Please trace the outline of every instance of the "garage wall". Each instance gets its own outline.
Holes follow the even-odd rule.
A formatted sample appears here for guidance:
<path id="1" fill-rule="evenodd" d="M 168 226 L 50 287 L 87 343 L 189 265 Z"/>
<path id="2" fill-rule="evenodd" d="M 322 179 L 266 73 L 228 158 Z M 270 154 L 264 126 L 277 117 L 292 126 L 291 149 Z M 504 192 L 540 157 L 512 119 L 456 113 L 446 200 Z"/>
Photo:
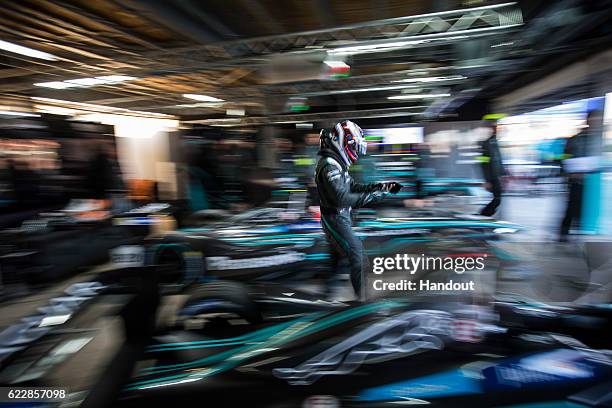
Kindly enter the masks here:
<path id="1" fill-rule="evenodd" d="M 93 114 L 79 117 L 79 119 L 109 124 L 114 126 L 117 146 L 118 157 L 125 180 L 134 179 L 145 179 L 159 181 L 159 163 L 165 163 L 170 162 L 170 155 L 169 134 L 177 130 L 179 124 L 177 120 L 149 118 L 107 114 Z"/>

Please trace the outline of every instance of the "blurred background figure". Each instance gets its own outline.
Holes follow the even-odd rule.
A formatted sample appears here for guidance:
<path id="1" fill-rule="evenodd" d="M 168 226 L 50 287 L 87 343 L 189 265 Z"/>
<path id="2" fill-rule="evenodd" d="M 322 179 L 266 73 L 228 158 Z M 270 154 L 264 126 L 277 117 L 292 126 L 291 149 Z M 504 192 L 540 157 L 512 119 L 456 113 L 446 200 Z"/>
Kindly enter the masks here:
<path id="1" fill-rule="evenodd" d="M 416 145 L 415 150 L 416 154 L 415 165 L 415 174 L 414 178 L 415 188 L 415 200 L 418 206 L 423 206 L 427 204 L 428 193 L 426 189 L 426 180 L 432 177 L 433 173 L 433 170 L 430 166 L 430 146 L 426 143 L 421 143 Z"/>
<path id="2" fill-rule="evenodd" d="M 559 240 L 563 242 L 567 241 L 568 235 L 574 223 L 580 225 L 580 219 L 582 215 L 583 199 L 585 192 L 585 180 L 588 175 L 600 171 L 600 154 L 602 145 L 601 130 L 603 115 L 602 110 L 593 110 L 587 114 L 585 126 L 579 133 L 567 139 L 564 149 L 562 165 L 563 171 L 567 179 L 567 203 L 564 216 L 561 223 Z"/>
<path id="3" fill-rule="evenodd" d="M 298 183 L 303 186 L 306 190 L 307 195 L 306 199 L 307 201 L 306 206 L 319 206 L 319 201 L 317 191 L 314 179 L 315 169 L 318 156 L 317 156 L 319 149 L 319 134 L 315 132 L 309 132 L 304 137 L 303 142 L 295 158 L 296 171 L 298 172 Z"/>
<path id="4" fill-rule="evenodd" d="M 296 175 L 294 141 L 289 137 L 280 137 L 275 140 L 275 145 L 277 157 L 277 164 L 276 171 L 278 179 L 289 179 Z"/>
<path id="5" fill-rule="evenodd" d="M 91 158 L 88 162 L 87 173 L 85 183 L 89 190 L 88 196 L 95 199 L 104 200 L 110 197 L 111 190 L 120 189 L 122 185 L 121 176 L 115 161 L 110 156 L 112 148 L 108 146 L 104 140 L 92 140 L 92 145 L 90 149 Z"/>
<path id="6" fill-rule="evenodd" d="M 489 137 L 481 143 L 480 147 L 481 151 L 480 159 L 483 177 L 485 181 L 484 188 L 493 195 L 493 199 L 484 207 L 481 209 L 480 214 L 484 216 L 493 216 L 496 212 L 501 203 L 502 197 L 502 177 L 506 175 L 500 150 L 497 138 L 497 120 L 487 120 L 484 125 L 489 129 L 491 133 Z"/>

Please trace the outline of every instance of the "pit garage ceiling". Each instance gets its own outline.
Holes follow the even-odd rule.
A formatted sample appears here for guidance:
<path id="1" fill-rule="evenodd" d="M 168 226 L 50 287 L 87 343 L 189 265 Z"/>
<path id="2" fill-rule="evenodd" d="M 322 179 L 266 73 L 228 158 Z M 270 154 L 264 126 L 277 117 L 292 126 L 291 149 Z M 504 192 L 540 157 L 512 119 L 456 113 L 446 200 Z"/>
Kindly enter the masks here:
<path id="1" fill-rule="evenodd" d="M 201 1 L 191 0 L 62 0 L 8 0 L 0 10 L 0 40 L 42 51 L 52 57 L 45 59 L 0 50 L 0 91 L 3 104 L 27 106 L 35 97 L 175 115 L 185 119 L 211 121 L 224 118 L 228 109 L 245 110 L 245 123 L 260 123 L 268 116 L 298 115 L 286 109 L 292 100 L 307 101 L 310 116 L 340 111 L 363 112 L 405 111 L 407 115 L 439 115 L 450 112 L 474 99 L 498 97 L 511 84 L 537 72 L 534 78 L 543 75 L 556 54 L 578 58 L 587 43 L 595 49 L 605 48 L 606 33 L 601 29 L 609 23 L 605 1 L 467 1 L 344 0 L 282 1 L 282 7 L 274 0 Z M 329 77 L 325 61 L 350 65 L 350 76 Z M 200 101 L 184 98 L 185 94 L 205 95 L 225 101 Z M 88 83 L 93 78 L 131 78 L 127 80 Z M 418 98 L 419 93 L 442 96 L 424 100 Z M 62 86 L 72 80 L 82 80 L 79 86 Z M 55 87 L 34 85 L 56 83 Z"/>

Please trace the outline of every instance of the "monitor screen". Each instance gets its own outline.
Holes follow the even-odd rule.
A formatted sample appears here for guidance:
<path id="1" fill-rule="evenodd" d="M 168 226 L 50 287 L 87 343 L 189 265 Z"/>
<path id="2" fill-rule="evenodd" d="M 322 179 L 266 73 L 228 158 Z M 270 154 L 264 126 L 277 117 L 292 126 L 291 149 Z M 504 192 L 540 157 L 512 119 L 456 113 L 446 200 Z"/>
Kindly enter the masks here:
<path id="1" fill-rule="evenodd" d="M 380 141 L 380 143 L 397 145 L 402 144 L 408 144 L 423 143 L 423 127 L 402 127 L 400 128 L 391 128 L 369 129 L 365 129 L 364 133 L 367 139 Z"/>

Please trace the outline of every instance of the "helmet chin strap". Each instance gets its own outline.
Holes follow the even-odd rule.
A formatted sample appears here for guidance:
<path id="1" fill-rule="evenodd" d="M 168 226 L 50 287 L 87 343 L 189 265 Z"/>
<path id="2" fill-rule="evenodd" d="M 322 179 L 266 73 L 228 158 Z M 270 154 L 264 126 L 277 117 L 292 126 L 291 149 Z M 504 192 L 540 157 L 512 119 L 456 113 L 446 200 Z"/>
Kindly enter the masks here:
<path id="1" fill-rule="evenodd" d="M 357 157 L 348 147 L 344 149 L 346 150 L 345 151 L 349 157 L 352 163 L 353 163 L 357 161 Z"/>

